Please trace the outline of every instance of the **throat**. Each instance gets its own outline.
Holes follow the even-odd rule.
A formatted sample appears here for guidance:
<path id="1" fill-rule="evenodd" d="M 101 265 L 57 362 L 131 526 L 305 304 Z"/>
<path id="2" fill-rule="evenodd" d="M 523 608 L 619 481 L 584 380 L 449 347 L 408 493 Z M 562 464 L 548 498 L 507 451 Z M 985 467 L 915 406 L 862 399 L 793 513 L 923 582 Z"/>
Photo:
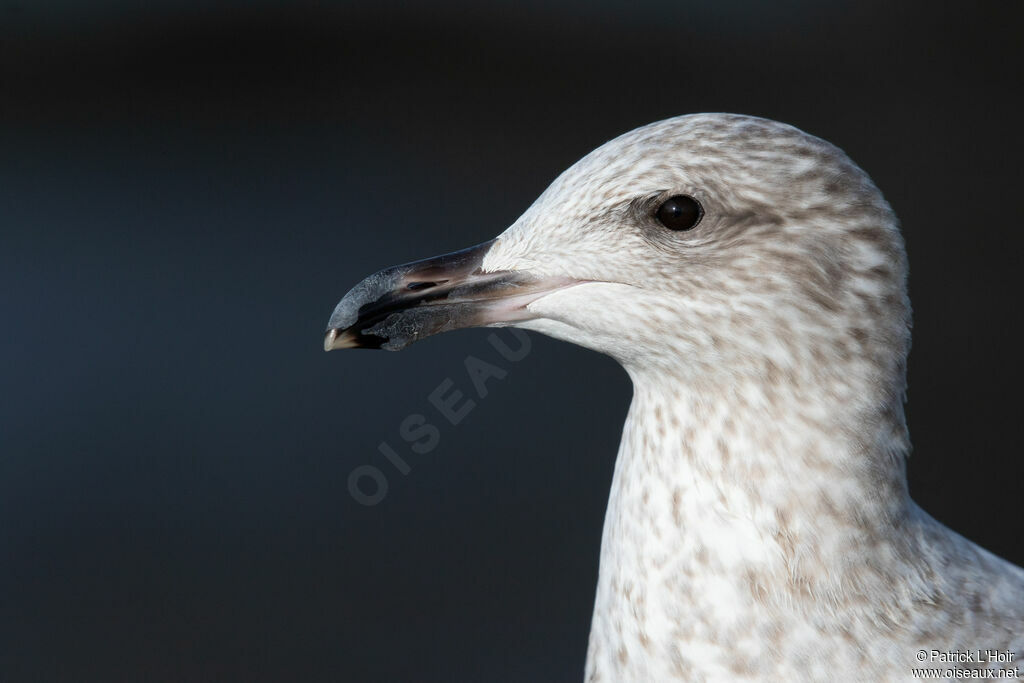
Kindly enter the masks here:
<path id="1" fill-rule="evenodd" d="M 726 634 L 759 621 L 768 624 L 777 610 L 793 610 L 803 596 L 834 596 L 846 590 L 844 571 L 860 549 L 892 533 L 909 511 L 903 460 L 907 444 L 901 409 L 877 409 L 877 402 L 801 394 L 798 388 L 770 396 L 760 385 L 736 383 L 726 390 L 706 386 L 689 389 L 656 381 L 635 383 L 635 393 L 624 429 L 610 494 L 602 542 L 600 570 L 587 670 L 632 671 L 633 676 L 657 678 L 672 672 L 630 668 L 683 659 L 687 642 L 699 650 L 702 630 Z"/>

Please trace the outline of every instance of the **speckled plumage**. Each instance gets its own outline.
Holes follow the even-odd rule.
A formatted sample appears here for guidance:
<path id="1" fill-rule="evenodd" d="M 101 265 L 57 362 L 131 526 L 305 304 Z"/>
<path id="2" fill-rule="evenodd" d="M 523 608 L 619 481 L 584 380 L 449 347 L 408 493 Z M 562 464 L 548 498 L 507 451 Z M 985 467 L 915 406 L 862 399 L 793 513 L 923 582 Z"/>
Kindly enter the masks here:
<path id="1" fill-rule="evenodd" d="M 600 573 L 586 669 L 587 681 L 746 680 L 910 680 L 917 650 L 998 649 L 1024 654 L 1024 571 L 973 545 L 921 511 L 907 495 L 905 468 L 909 442 L 904 420 L 905 362 L 910 342 L 910 309 L 905 286 L 907 265 L 895 215 L 868 177 L 838 148 L 789 126 L 746 116 L 709 114 L 679 117 L 640 128 L 609 142 L 566 171 L 496 243 L 483 263 L 486 270 L 520 270 L 592 281 L 539 298 L 527 308 L 538 318 L 519 324 L 612 355 L 629 371 L 635 391 L 618 456 L 602 541 Z M 652 221 L 645 198 L 689 194 L 700 200 L 707 214 L 693 231 L 673 234 Z"/>
<path id="2" fill-rule="evenodd" d="M 848 680 L 912 680 L 920 651 L 996 650 L 1024 658 L 1024 572 L 942 526 L 915 505 L 906 491 L 905 460 L 911 450 L 903 413 L 911 315 L 906 289 L 907 260 L 894 213 L 870 179 L 839 148 L 784 124 L 741 115 L 703 114 L 670 119 L 634 130 L 600 147 L 562 174 L 513 225 L 493 242 L 457 254 L 389 269 L 363 281 L 338 304 L 324 348 L 400 348 L 425 335 L 472 324 L 517 325 L 605 353 L 621 362 L 635 384 L 608 503 L 586 673 L 587 681 Z M 705 214 L 693 230 L 673 233 L 655 219 L 658 204 L 679 193 L 697 198 Z M 952 664 L 962 668 L 1012 669 L 1012 662 Z"/>

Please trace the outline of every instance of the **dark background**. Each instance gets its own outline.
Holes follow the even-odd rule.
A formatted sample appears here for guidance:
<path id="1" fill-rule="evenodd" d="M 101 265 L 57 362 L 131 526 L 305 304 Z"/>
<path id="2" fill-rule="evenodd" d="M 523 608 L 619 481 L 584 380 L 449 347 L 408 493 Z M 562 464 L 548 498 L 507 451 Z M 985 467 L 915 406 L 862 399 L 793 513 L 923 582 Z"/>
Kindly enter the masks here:
<path id="1" fill-rule="evenodd" d="M 322 353 L 322 331 L 334 304 L 353 283 L 380 267 L 481 242 L 502 231 L 564 167 L 609 138 L 653 120 L 696 111 L 738 111 L 786 121 L 840 145 L 873 176 L 902 219 L 910 256 L 916 334 L 910 364 L 911 492 L 939 520 L 1014 562 L 1024 562 L 1021 508 L 1019 302 L 1022 159 L 1020 22 L 1008 13 L 1016 3 L 728 2 L 711 4 L 566 2 L 355 4 L 190 1 L 55 3 L 1 1 L 0 12 L 0 678 L 4 681 L 579 681 L 582 675 L 607 487 L 631 388 L 612 360 L 534 334 L 530 357 L 515 365 L 500 361 L 480 329 L 430 339 L 401 353 Z M 444 423 L 426 397 L 444 378 L 471 392 L 462 363 L 467 353 L 503 365 L 509 373 L 457 428 Z M 362 507 L 348 495 L 347 474 L 362 463 L 381 467 L 391 484 L 382 504 Z M 397 434 L 400 422 L 418 412 L 441 428 L 441 444 L 429 455 L 412 455 Z M 375 449 L 384 440 L 413 466 L 403 477 Z"/>

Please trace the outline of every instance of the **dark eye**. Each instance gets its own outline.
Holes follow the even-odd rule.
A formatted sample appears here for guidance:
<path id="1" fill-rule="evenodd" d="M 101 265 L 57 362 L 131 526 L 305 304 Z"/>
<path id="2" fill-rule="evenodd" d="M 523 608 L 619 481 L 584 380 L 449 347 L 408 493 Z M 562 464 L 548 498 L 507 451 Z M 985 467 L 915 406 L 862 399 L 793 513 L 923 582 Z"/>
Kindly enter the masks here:
<path id="1" fill-rule="evenodd" d="M 700 204 L 690 196 L 678 195 L 670 198 L 661 204 L 656 213 L 657 219 L 667 228 L 674 231 L 683 231 L 690 230 L 698 224 L 703 215 L 703 210 Z"/>

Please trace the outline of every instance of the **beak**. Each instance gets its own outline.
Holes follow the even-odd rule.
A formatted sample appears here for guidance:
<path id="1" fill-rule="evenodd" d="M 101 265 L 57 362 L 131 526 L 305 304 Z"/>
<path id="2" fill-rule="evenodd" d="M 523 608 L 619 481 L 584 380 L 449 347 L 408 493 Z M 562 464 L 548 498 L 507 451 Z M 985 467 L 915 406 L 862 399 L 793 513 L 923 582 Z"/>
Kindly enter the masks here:
<path id="1" fill-rule="evenodd" d="M 324 342 L 325 351 L 348 348 L 365 348 L 399 350 L 422 338 L 442 332 L 469 327 L 506 325 L 533 317 L 526 308 L 528 304 L 547 293 L 577 283 L 569 278 L 539 278 L 523 271 L 484 272 L 481 268 L 484 258 L 496 241 L 492 241 L 437 257 L 388 268 L 369 276 L 350 290 L 339 302 L 330 318 Z"/>

